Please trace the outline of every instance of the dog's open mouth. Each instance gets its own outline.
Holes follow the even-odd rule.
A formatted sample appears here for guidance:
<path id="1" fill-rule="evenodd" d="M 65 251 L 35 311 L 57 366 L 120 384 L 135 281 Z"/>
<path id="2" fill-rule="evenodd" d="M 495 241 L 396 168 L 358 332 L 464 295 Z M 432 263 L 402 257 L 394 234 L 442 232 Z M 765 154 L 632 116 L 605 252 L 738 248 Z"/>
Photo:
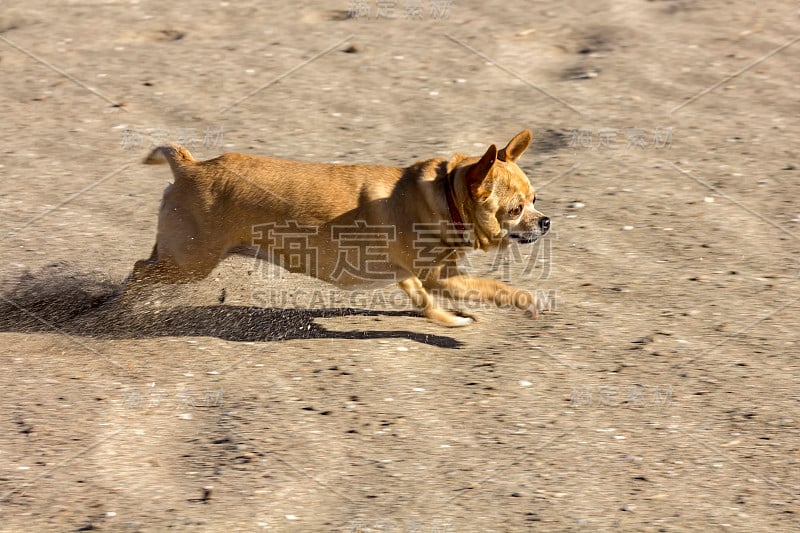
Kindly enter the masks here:
<path id="1" fill-rule="evenodd" d="M 525 234 L 511 233 L 509 236 L 519 243 L 524 244 L 531 244 L 536 242 L 542 235 L 530 234 Z"/>

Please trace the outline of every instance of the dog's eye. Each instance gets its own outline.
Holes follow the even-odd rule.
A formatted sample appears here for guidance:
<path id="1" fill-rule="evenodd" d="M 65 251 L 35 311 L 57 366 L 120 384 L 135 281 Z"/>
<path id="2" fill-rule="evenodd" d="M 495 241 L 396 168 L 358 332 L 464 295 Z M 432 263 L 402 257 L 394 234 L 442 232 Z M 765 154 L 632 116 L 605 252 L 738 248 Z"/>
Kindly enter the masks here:
<path id="1" fill-rule="evenodd" d="M 520 216 L 524 209 L 524 205 L 519 205 L 509 210 L 508 213 L 511 217 L 515 218 L 519 216 Z"/>
<path id="2" fill-rule="evenodd" d="M 535 205 L 537 197 L 536 199 L 535 195 L 531 203 L 533 205 Z"/>

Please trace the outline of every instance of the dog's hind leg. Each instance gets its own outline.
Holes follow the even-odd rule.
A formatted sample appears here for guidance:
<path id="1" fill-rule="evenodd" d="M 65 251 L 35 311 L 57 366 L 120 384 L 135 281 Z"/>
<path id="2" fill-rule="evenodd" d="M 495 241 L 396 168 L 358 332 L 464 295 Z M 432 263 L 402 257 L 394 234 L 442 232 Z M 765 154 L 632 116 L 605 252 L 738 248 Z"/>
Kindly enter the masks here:
<path id="1" fill-rule="evenodd" d="M 215 230 L 214 224 L 204 223 L 208 213 L 203 212 L 205 199 L 201 193 L 202 188 L 197 185 L 194 170 L 195 160 L 186 149 L 176 144 L 166 144 L 153 150 L 144 161 L 148 164 L 169 163 L 176 181 L 166 187 L 160 208 L 156 244 L 148 259 L 137 261 L 125 284 L 123 296 L 143 287 L 157 283 L 170 284 L 187 283 L 200 280 L 207 277 L 225 255 L 227 244 Z"/>
<path id="2" fill-rule="evenodd" d="M 143 288 L 156 284 L 180 284 L 198 281 L 208 276 L 224 256 L 224 251 L 219 249 L 202 250 L 196 247 L 182 250 L 182 253 L 176 255 L 159 243 L 155 244 L 150 258 L 136 262 L 132 272 L 125 281 L 122 296 L 126 298 L 136 294 Z"/>

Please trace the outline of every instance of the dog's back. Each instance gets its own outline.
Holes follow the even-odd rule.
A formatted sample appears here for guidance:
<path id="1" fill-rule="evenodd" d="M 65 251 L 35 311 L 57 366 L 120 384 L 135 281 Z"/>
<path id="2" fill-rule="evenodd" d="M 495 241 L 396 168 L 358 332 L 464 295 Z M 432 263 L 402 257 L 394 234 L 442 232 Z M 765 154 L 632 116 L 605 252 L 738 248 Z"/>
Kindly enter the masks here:
<path id="1" fill-rule="evenodd" d="M 186 148 L 176 144 L 166 144 L 155 149 L 144 159 L 145 164 L 169 163 L 172 169 L 178 194 L 197 194 L 201 204 L 212 202 L 219 207 L 225 205 L 235 209 L 242 215 L 265 216 L 268 209 L 270 216 L 277 216 L 284 220 L 291 219 L 317 224 L 332 220 L 369 202 L 390 196 L 397 182 L 403 174 L 403 169 L 398 167 L 371 165 L 353 165 L 314 163 L 236 153 L 228 153 L 206 161 L 195 160 Z M 360 191 L 354 196 L 353 191 Z"/>

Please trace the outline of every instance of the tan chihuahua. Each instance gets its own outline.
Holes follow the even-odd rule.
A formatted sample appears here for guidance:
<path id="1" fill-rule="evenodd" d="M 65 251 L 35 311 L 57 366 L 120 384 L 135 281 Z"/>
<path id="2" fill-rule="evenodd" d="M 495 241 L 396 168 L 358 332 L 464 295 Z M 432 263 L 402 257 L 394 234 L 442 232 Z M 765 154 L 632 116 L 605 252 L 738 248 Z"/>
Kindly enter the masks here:
<path id="1" fill-rule="evenodd" d="M 473 299 L 515 306 L 537 316 L 540 307 L 533 292 L 515 289 L 497 280 L 468 277 L 457 272 L 457 261 L 472 249 L 486 250 L 509 244 L 510 239 L 530 244 L 549 231 L 550 219 L 535 209 L 535 192 L 527 176 L 515 163 L 531 143 L 532 133 L 526 129 L 514 137 L 503 150 L 492 144 L 481 158 L 457 154 L 450 159 L 429 159 L 404 168 L 386 166 L 309 163 L 231 153 L 206 161 L 196 161 L 186 149 L 176 144 L 160 145 L 144 161 L 149 164 L 169 162 L 175 179 L 165 190 L 160 210 L 156 243 L 149 259 L 137 261 L 126 285 L 126 293 L 151 282 L 178 283 L 204 279 L 224 257 L 232 253 L 252 253 L 294 272 L 300 272 L 345 288 L 397 282 L 428 318 L 446 326 L 464 326 L 473 320 L 438 307 L 432 295 L 439 293 L 454 300 Z"/>

